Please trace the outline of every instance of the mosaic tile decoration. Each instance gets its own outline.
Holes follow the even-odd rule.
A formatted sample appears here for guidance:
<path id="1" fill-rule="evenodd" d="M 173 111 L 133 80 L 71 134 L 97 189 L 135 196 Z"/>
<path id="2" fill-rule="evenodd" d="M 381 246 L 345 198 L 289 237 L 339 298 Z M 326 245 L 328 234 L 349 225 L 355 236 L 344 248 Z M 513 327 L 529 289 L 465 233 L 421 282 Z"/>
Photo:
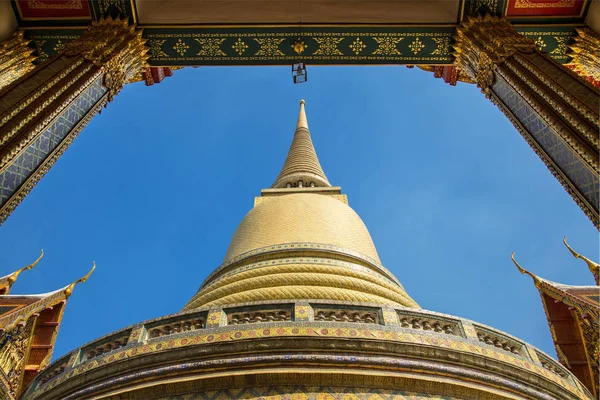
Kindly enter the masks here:
<path id="1" fill-rule="evenodd" d="M 67 380 L 73 377 L 114 362 L 128 358 L 154 353 L 160 351 L 168 351 L 178 348 L 197 345 L 212 344 L 252 339 L 286 337 L 321 337 L 357 339 L 373 339 L 429 346 L 472 354 L 494 359 L 539 375 L 575 393 L 580 392 L 570 381 L 552 373 L 543 367 L 521 357 L 482 343 L 449 336 L 426 335 L 419 333 L 410 333 L 405 330 L 390 330 L 370 327 L 348 327 L 343 324 L 309 323 L 280 323 L 272 326 L 238 326 L 223 328 L 194 331 L 189 334 L 167 337 L 163 340 L 157 340 L 136 346 L 128 347 L 97 357 L 77 365 L 69 371 L 49 381 L 45 386 L 35 388 L 35 392 L 42 390 L 49 390 Z M 230 362 L 223 359 L 224 364 Z"/>
<path id="2" fill-rule="evenodd" d="M 576 186 L 590 204 L 596 209 L 600 209 L 600 182 L 594 173 L 584 165 L 580 159 L 567 146 L 536 112 L 532 109 L 526 101 L 514 91 L 502 77 L 497 74 L 492 90 L 518 119 L 534 139 L 563 172 Z"/>
<path id="3" fill-rule="evenodd" d="M 338 367 L 345 365 L 361 366 L 408 371 L 429 371 L 435 374 L 440 373 L 445 376 L 461 377 L 469 381 L 474 381 L 494 387 L 501 387 L 513 392 L 520 392 L 527 398 L 534 398 L 540 400 L 553 400 L 557 398 L 541 392 L 530 386 L 521 384 L 515 380 L 458 365 L 441 364 L 435 360 L 424 360 L 379 356 L 355 356 L 324 354 L 305 354 L 295 355 L 283 354 L 279 355 L 266 354 L 229 358 L 222 360 L 216 359 L 177 363 L 179 364 L 153 367 L 139 371 L 126 372 L 103 382 L 93 383 L 67 395 L 61 400 L 76 400 L 109 388 L 117 387 L 140 379 L 147 380 L 154 376 L 167 374 L 172 376 L 190 371 L 202 369 L 212 369 L 215 365 L 221 368 L 225 366 L 238 367 L 245 364 L 251 365 L 255 363 L 277 365 L 284 363 L 290 366 L 300 363 L 315 362 L 320 365 L 332 363 Z M 375 381 L 367 386 L 357 384 L 357 378 L 360 374 L 355 373 L 347 379 L 334 378 L 336 383 L 349 388 L 359 386 L 372 388 L 384 385 L 389 388 L 390 382 L 390 376 L 383 379 L 375 377 Z M 196 390 L 193 385 L 188 386 L 185 381 L 178 384 L 176 392 L 181 393 L 201 393 L 207 390 Z M 220 376 L 223 381 L 215 389 L 240 387 L 240 382 L 231 381 L 231 376 Z M 36 398 L 46 392 L 47 388 L 32 390 L 31 386 L 27 394 L 32 393 L 30 397 Z M 591 395 L 581 391 L 573 392 L 578 398 L 592 399 Z M 267 382 L 274 382 L 270 378 L 275 377 L 279 374 L 275 372 L 266 376 Z M 302 382 L 302 375 L 297 375 L 297 381 Z M 265 375 L 254 375 L 257 379 Z M 245 388 L 253 385 L 244 384 Z M 256 387 L 264 386 L 257 383 Z M 418 381 L 413 383 L 418 386 Z M 116 400 L 120 398 L 110 397 Z M 316 373 L 315 378 L 320 375 Z"/>
<path id="4" fill-rule="evenodd" d="M 4 171 L 0 172 L 0 204 L 5 204 L 29 177 L 62 142 L 77 124 L 106 92 L 106 88 L 102 84 L 100 77 L 76 99 L 50 126 L 28 145 L 25 149 Z"/>

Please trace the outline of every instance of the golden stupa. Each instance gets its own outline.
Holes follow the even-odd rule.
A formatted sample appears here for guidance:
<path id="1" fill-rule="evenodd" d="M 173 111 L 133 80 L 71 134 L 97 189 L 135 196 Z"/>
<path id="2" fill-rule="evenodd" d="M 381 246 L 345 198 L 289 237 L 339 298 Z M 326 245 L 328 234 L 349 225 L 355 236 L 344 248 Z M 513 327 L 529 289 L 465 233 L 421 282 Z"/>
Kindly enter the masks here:
<path id="1" fill-rule="evenodd" d="M 569 371 L 545 353 L 511 335 L 470 320 L 421 309 L 392 274 L 381 263 L 368 230 L 339 188 L 330 184 L 321 166 L 313 146 L 302 100 L 293 142 L 281 172 L 270 189 L 264 189 L 236 230 L 222 264 L 210 274 L 181 312 L 129 326 L 66 354 L 38 375 L 21 398 L 26 399 L 159 399 L 166 400 L 225 399 L 553 399 L 593 399 L 592 395 Z"/>

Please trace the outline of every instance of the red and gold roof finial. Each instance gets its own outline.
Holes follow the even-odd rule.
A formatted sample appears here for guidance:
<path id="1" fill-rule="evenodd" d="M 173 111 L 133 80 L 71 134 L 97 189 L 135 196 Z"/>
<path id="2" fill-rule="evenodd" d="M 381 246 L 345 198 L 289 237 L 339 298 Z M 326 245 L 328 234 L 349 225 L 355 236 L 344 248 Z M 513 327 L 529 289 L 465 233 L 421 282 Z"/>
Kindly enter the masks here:
<path id="1" fill-rule="evenodd" d="M 67 298 L 71 295 L 75 286 L 79 283 L 83 283 L 87 281 L 87 280 L 95 269 L 96 267 L 95 261 L 93 261 L 93 264 L 91 270 L 84 276 L 71 284 L 64 289 L 64 293 Z"/>
<path id="2" fill-rule="evenodd" d="M 584 260 L 588 266 L 589 269 L 592 273 L 594 277 L 596 285 L 600 285 L 600 264 L 594 262 L 588 258 L 581 255 L 573 250 L 568 244 L 566 240 L 566 235 L 563 239 L 563 242 L 567 248 L 572 254 L 576 258 Z"/>
<path id="3" fill-rule="evenodd" d="M 23 271 L 32 269 L 42 258 L 44 254 L 43 248 L 40 255 L 33 263 L 26 266 L 10 274 L 0 278 L 0 295 L 8 295 L 12 286 L 16 281 L 18 277 Z"/>

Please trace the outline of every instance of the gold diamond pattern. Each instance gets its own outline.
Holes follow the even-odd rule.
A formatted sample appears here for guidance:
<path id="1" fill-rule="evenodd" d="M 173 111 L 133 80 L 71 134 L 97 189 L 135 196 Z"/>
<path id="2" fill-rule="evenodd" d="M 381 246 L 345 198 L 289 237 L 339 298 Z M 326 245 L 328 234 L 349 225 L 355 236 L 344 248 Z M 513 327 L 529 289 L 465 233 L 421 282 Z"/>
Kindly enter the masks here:
<path id="1" fill-rule="evenodd" d="M 414 55 L 416 55 L 426 46 L 421 42 L 419 37 L 416 37 L 414 41 L 409 45 L 409 49 L 411 50 Z"/>
<path id="2" fill-rule="evenodd" d="M 237 41 L 236 41 L 232 47 L 240 56 L 247 50 L 249 46 L 240 38 L 238 37 Z"/>
<path id="3" fill-rule="evenodd" d="M 363 50 L 366 48 L 366 45 L 361 41 L 359 37 L 357 37 L 355 41 L 349 46 L 352 51 L 357 55 Z"/>
<path id="4" fill-rule="evenodd" d="M 191 47 L 179 38 L 177 42 L 174 46 L 173 49 L 182 56 L 184 56 L 189 48 Z"/>

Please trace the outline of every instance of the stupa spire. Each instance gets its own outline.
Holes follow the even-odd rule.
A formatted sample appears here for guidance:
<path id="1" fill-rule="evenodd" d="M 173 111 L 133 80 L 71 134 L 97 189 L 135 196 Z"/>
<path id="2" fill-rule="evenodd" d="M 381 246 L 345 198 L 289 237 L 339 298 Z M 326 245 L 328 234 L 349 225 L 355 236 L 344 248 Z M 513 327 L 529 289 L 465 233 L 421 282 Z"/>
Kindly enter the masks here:
<path id="1" fill-rule="evenodd" d="M 299 113 L 295 133 L 286 160 L 283 167 L 272 188 L 298 187 L 306 187 L 310 186 L 319 187 L 332 187 L 322 169 L 312 142 L 308 126 L 305 109 L 305 102 L 301 99 Z"/>

